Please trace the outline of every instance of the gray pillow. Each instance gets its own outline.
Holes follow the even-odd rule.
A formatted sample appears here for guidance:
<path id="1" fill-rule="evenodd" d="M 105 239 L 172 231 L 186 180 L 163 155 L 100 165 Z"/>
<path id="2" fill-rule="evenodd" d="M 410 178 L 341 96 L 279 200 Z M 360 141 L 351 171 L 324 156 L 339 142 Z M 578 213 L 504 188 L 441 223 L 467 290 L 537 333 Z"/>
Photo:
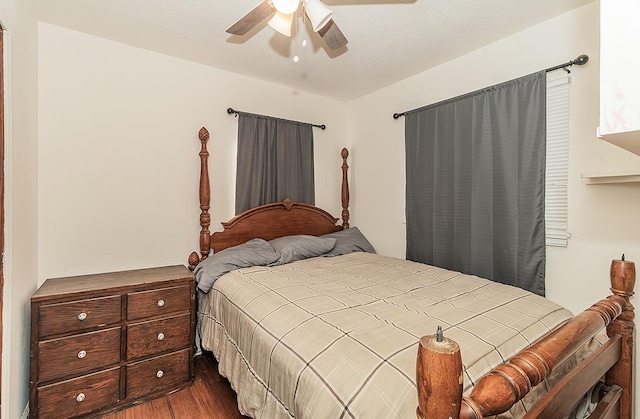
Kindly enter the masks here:
<path id="1" fill-rule="evenodd" d="M 210 290 L 214 283 L 218 278 L 226 273 L 236 269 L 253 266 L 265 266 L 273 263 L 278 260 L 280 255 L 269 243 L 262 239 L 252 239 L 243 244 L 231 247 L 223 250 L 210 256 L 195 267 L 194 274 L 199 289 L 206 293 Z"/>
<path id="2" fill-rule="evenodd" d="M 280 256 L 278 260 L 272 265 L 280 265 L 303 259 L 320 256 L 332 250 L 336 242 L 336 238 L 319 237 L 308 235 L 294 235 L 273 239 L 268 243 L 277 251 Z"/>
<path id="3" fill-rule="evenodd" d="M 333 249 L 323 256 L 335 256 L 342 255 L 354 252 L 360 252 L 376 253 L 374 248 L 357 227 L 352 227 L 347 229 L 321 236 L 325 238 L 334 238 L 337 240 Z"/>

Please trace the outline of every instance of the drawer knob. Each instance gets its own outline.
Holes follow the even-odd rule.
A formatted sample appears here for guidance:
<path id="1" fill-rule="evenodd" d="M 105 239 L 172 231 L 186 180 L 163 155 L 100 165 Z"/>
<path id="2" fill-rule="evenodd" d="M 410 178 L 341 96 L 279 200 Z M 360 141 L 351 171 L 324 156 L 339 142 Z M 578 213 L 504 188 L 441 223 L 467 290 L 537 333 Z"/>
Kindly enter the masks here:
<path id="1" fill-rule="evenodd" d="M 77 316 L 80 321 L 82 321 L 86 319 L 87 318 L 87 314 L 84 312 L 82 312 Z"/>
<path id="2" fill-rule="evenodd" d="M 84 401 L 86 397 L 84 393 L 79 393 L 76 397 L 76 401 L 79 402 L 80 402 Z"/>
<path id="3" fill-rule="evenodd" d="M 162 378 L 164 374 L 165 373 L 161 370 L 158 370 L 156 374 L 157 379 L 158 378 Z"/>
<path id="4" fill-rule="evenodd" d="M 159 299 L 157 303 L 158 307 L 163 307 L 165 305 L 165 301 L 163 299 Z"/>
<path id="5" fill-rule="evenodd" d="M 78 352 L 77 356 L 79 359 L 83 359 L 87 354 L 85 350 L 82 350 Z"/>
<path id="6" fill-rule="evenodd" d="M 163 333 L 159 333 L 157 337 L 158 340 L 161 341 L 165 338 L 165 335 Z"/>

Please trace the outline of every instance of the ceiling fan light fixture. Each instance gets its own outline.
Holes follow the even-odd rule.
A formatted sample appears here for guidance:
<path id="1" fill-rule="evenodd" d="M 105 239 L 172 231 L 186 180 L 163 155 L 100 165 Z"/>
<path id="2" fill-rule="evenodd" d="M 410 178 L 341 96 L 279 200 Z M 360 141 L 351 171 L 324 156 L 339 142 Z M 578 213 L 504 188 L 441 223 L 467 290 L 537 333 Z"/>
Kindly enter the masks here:
<path id="1" fill-rule="evenodd" d="M 305 0 L 304 3 L 305 8 L 305 12 L 311 23 L 314 31 L 317 32 L 325 26 L 329 21 L 332 17 L 333 11 L 328 8 L 319 0 Z"/>
<path id="2" fill-rule="evenodd" d="M 291 37 L 291 31 L 294 14 L 284 14 L 278 11 L 276 11 L 272 18 L 268 21 L 268 25 L 278 32 L 286 36 Z"/>
<path id="3" fill-rule="evenodd" d="M 296 12 L 299 6 L 300 0 L 272 0 L 272 3 L 276 10 L 282 14 L 286 15 L 290 15 Z"/>

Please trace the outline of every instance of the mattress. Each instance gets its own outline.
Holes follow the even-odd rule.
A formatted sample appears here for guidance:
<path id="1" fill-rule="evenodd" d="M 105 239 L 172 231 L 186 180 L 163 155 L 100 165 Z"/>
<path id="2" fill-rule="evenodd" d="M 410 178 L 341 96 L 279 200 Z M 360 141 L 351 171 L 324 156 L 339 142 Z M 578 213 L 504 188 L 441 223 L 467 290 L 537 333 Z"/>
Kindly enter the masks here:
<path id="1" fill-rule="evenodd" d="M 568 310 L 542 297 L 515 287 L 411 261 L 367 253 L 358 252 L 336 257 L 318 257 L 274 267 L 259 266 L 235 270 L 220 277 L 207 294 L 199 292 L 198 325 L 202 348 L 212 352 L 219 362 L 219 372 L 227 378 L 238 395 L 238 407 L 243 414 L 256 418 L 414 418 L 417 401 L 415 374 L 417 343 L 421 336 L 433 334 L 440 325 L 446 337 L 453 339 L 460 345 L 463 362 L 464 392 L 468 394 L 478 378 L 572 316 Z M 503 417 L 520 417 L 528 402 L 526 398 Z M 530 397 L 537 397 L 549 384 L 543 382 Z"/>

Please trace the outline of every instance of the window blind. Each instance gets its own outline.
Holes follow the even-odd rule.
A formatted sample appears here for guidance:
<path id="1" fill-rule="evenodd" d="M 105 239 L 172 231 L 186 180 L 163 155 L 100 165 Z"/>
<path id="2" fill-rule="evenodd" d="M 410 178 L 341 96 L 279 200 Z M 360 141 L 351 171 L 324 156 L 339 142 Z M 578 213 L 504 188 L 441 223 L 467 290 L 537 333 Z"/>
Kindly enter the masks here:
<path id="1" fill-rule="evenodd" d="M 546 246 L 567 247 L 568 237 L 568 173 L 569 151 L 569 95 L 570 77 L 566 76 L 547 81 L 546 102 L 547 107 L 546 114 L 547 121 L 546 126 L 547 135 L 546 158 L 545 200 Z"/>

